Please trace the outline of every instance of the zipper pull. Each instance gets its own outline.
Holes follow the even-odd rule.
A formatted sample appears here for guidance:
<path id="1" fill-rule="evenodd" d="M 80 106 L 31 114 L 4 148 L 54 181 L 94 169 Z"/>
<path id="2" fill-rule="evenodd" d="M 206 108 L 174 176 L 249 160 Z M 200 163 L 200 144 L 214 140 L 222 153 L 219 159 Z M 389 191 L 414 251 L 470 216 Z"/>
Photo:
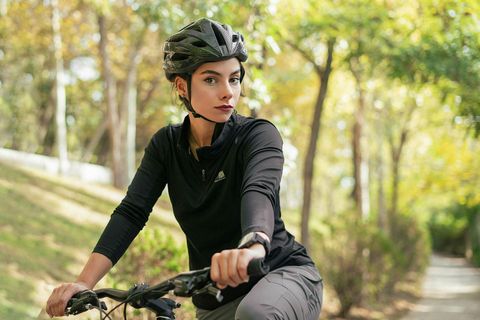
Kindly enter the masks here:
<path id="1" fill-rule="evenodd" d="M 205 182 L 206 180 L 206 173 L 205 169 L 202 169 L 202 181 Z"/>

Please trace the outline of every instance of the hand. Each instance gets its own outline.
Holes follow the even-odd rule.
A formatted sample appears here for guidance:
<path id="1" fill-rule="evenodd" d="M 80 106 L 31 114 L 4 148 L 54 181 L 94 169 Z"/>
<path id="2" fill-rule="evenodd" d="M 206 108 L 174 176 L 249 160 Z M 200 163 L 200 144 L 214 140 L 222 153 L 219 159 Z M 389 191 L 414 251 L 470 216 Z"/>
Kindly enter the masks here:
<path id="1" fill-rule="evenodd" d="M 237 249 L 225 250 L 212 256 L 211 265 L 210 277 L 216 284 L 219 289 L 223 289 L 228 286 L 233 287 L 237 287 L 238 285 L 249 281 L 249 277 L 247 271 L 248 264 L 252 259 L 265 257 L 265 250 L 263 245 L 257 243 L 248 248 L 242 249 Z"/>
<path id="2" fill-rule="evenodd" d="M 78 292 L 91 289 L 82 283 L 67 283 L 58 286 L 54 289 L 47 302 L 46 311 L 50 317 L 59 316 L 64 316 L 66 306 L 71 297 Z"/>

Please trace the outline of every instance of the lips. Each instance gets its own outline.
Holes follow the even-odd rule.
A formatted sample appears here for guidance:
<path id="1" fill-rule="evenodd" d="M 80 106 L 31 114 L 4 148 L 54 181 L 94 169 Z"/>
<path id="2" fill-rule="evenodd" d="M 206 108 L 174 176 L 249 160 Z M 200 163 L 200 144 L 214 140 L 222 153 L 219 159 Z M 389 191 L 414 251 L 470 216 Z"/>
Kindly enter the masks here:
<path id="1" fill-rule="evenodd" d="M 216 106 L 215 109 L 220 110 L 226 112 L 228 112 L 232 110 L 233 108 L 233 106 L 229 105 L 223 105 L 219 106 Z"/>

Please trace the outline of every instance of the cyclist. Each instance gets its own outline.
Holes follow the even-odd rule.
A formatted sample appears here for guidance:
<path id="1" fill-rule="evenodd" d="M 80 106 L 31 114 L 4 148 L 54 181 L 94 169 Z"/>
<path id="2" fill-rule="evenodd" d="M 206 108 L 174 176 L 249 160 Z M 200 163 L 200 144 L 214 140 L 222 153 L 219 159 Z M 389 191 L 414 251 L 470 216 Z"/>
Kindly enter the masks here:
<path id="1" fill-rule="evenodd" d="M 241 85 L 245 72 L 243 64 L 248 59 L 243 36 L 228 25 L 204 18 L 187 25 L 170 37 L 164 45 L 164 69 L 167 79 L 172 82 L 188 113 L 182 124 L 163 127 L 152 138 L 145 150 L 144 156 L 124 199 L 114 211 L 92 254 L 75 282 L 61 285 L 54 289 L 47 303 L 47 313 L 52 316 L 61 316 L 70 297 L 77 292 L 93 288 L 120 258 L 146 222 L 154 204 L 167 184 L 174 214 L 186 236 L 190 268 L 199 269 L 211 265 L 211 278 L 222 291 L 224 298 L 221 303 L 208 294 L 193 296 L 198 319 L 318 319 L 322 303 L 322 280 L 314 264 L 304 248 L 285 228 L 281 215 L 279 192 L 283 162 L 282 141 L 277 129 L 269 121 L 241 116 L 234 111 L 241 94 Z M 261 279 L 248 277 L 246 268 L 250 260 L 264 257 L 271 271 Z"/>

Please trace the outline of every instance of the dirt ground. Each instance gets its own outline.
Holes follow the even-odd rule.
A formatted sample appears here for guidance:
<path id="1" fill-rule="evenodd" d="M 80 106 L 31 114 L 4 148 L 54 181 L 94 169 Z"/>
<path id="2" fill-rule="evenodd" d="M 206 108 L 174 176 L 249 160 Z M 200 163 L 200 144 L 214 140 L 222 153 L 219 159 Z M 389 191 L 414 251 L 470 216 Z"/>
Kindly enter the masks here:
<path id="1" fill-rule="evenodd" d="M 450 319 L 459 320 L 467 320 L 480 319 L 480 269 L 472 266 L 463 258 L 433 255 L 423 285 L 421 299 L 416 303 L 411 312 L 406 315 L 402 320 L 431 320 L 429 319 L 444 320 Z"/>

